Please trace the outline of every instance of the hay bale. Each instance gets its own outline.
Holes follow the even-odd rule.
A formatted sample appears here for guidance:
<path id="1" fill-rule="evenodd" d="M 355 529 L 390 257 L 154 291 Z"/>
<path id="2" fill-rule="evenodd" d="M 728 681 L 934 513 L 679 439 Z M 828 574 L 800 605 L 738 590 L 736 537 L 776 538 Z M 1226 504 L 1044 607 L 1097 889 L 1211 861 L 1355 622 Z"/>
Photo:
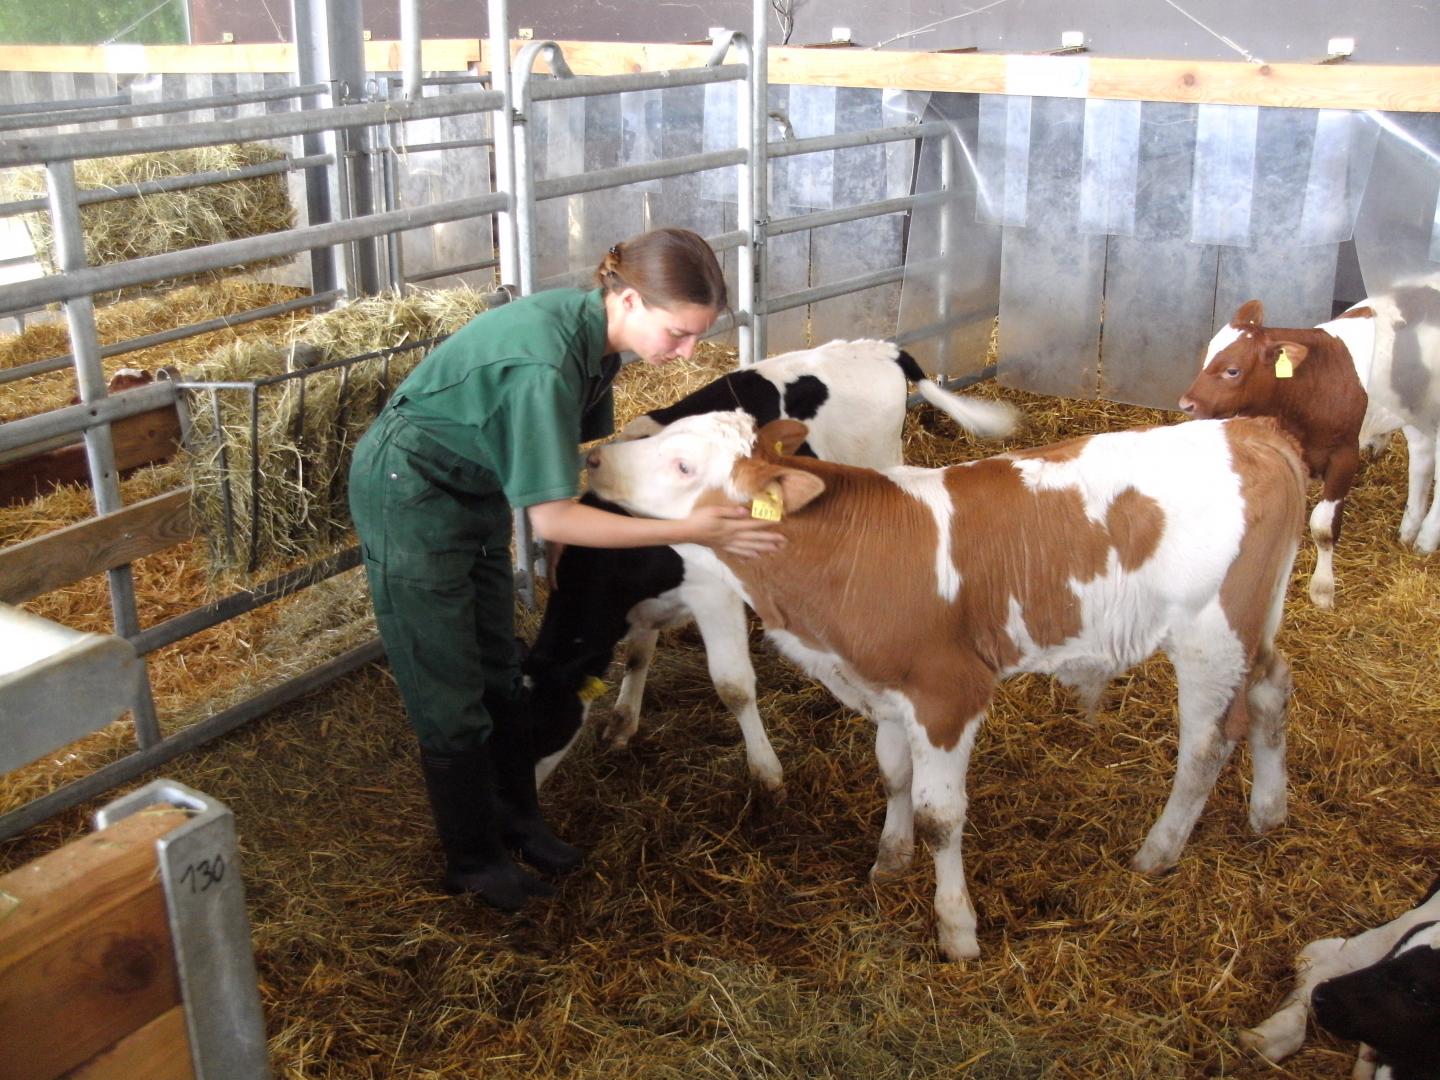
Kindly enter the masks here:
<path id="1" fill-rule="evenodd" d="M 213 388 L 191 398 L 192 426 L 185 464 L 194 489 L 193 517 L 205 537 L 214 571 L 256 571 L 331 552 L 348 541 L 350 519 L 347 498 L 349 461 L 356 442 L 373 421 L 391 391 L 426 353 L 419 347 L 362 360 L 329 370 L 308 371 L 322 365 L 447 335 L 485 308 L 483 295 L 467 288 L 364 298 L 294 324 L 284 340 L 245 340 L 220 349 L 186 373 L 191 382 L 252 384 L 274 375 L 297 371 L 296 377 L 252 390 Z"/>
<path id="2" fill-rule="evenodd" d="M 290 229 L 295 219 L 284 174 L 277 174 L 174 191 L 141 195 L 83 206 L 80 212 L 87 264 L 98 266 Z M 81 191 L 113 189 L 122 185 L 202 173 L 225 171 L 284 159 L 285 154 L 265 144 L 246 143 L 76 161 L 76 182 Z M 0 192 L 11 201 L 45 196 L 46 178 L 43 168 L 14 170 L 0 178 Z M 23 215 L 40 264 L 50 275 L 57 272 L 50 214 L 40 212 Z M 234 268 L 189 279 L 210 279 L 241 268 Z M 152 288 L 176 284 L 174 279 L 146 286 Z"/>

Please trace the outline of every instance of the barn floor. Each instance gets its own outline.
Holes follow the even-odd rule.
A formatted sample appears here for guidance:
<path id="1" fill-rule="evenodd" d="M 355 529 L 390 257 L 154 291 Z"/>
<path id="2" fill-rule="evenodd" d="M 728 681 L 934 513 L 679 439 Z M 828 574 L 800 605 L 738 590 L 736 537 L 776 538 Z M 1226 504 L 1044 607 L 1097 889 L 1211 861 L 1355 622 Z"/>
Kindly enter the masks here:
<path id="1" fill-rule="evenodd" d="M 1225 772 L 1176 871 L 1152 881 L 1125 866 L 1165 799 L 1173 768 L 1173 680 L 1161 658 L 1113 684 L 1103 713 L 1089 723 L 1049 679 L 1022 677 L 1002 687 L 971 766 L 967 872 L 980 923 L 981 960 L 941 963 L 933 938 L 929 857 L 922 849 L 906 878 L 876 888 L 866 880 L 884 808 L 868 727 L 755 641 L 762 710 L 788 779 L 784 801 L 766 799 L 748 784 L 739 732 L 713 693 L 694 631 L 667 634 L 652 673 L 640 735 L 625 752 L 581 746 L 542 793 L 556 831 L 587 849 L 587 865 L 551 901 L 510 917 L 436 889 L 440 863 L 407 725 L 386 669 L 376 665 L 159 771 L 225 802 L 236 815 L 273 1067 L 284 1078 L 579 1077 L 589 1078 L 1210 1077 L 1348 1077 L 1354 1047 L 1315 1033 L 1302 1053 L 1276 1068 L 1238 1047 L 1238 1030 L 1265 1017 L 1289 988 L 1291 956 L 1310 938 L 1353 933 L 1411 907 L 1440 869 L 1440 703 L 1434 689 L 1440 650 L 1440 563 L 1400 548 L 1393 536 L 1404 500 L 1404 449 L 1397 444 L 1361 472 L 1337 555 L 1338 611 L 1315 612 L 1304 593 L 1313 555 L 1303 547 L 1280 641 L 1296 674 L 1290 727 L 1291 819 L 1277 833 L 1258 839 L 1245 826 L 1248 757 L 1242 748 Z M 1019 403 L 1031 421 L 1016 445 L 1172 417 L 1129 407 L 1068 402 L 989 388 Z M 947 421 L 927 412 L 912 419 L 907 445 L 918 464 L 990 452 L 951 439 Z M 77 810 L 0 847 L 2 872 L 87 829 Z"/>

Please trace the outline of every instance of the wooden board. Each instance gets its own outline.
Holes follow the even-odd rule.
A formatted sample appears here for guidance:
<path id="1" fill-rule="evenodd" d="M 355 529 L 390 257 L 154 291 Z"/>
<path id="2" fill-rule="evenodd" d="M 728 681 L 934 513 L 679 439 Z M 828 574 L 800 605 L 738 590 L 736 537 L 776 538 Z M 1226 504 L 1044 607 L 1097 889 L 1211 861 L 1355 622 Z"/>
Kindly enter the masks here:
<path id="1" fill-rule="evenodd" d="M 0 507 L 28 501 L 64 484 L 89 483 L 90 475 L 84 444 L 75 444 L 0 466 Z M 175 407 L 171 405 L 118 419 L 111 424 L 116 464 L 122 475 L 138 467 L 170 459 L 179 450 L 181 435 L 180 423 Z"/>
<path id="2" fill-rule="evenodd" d="M 194 1080 L 195 1075 L 191 1057 L 185 1010 L 176 1006 L 64 1076 L 64 1080 L 160 1080 Z"/>
<path id="3" fill-rule="evenodd" d="M 0 1048 L 0 1080 L 52 1080 L 88 1060 L 182 1003 L 163 892 L 159 879 L 153 841 L 185 822 L 186 812 L 165 806 L 135 814 L 0 877 Z"/>
<path id="4" fill-rule="evenodd" d="M 189 540 L 195 533 L 189 509 L 191 489 L 185 488 L 159 495 L 112 513 L 87 520 L 16 545 L 0 550 L 0 602 L 15 604 Z"/>
<path id="5" fill-rule="evenodd" d="M 1114 58 L 1088 55 L 1055 57 L 990 53 L 949 53 L 896 50 L 772 47 L 766 54 L 771 83 L 988 93 L 1032 94 L 1037 72 L 1043 83 L 1050 68 L 1056 83 L 1071 86 L 1070 95 L 1115 99 L 1320 108 L 1440 111 L 1440 67 L 1414 65 L 1273 63 Z M 16 71 L 109 72 L 294 72 L 294 48 L 287 44 L 174 46 L 40 46 L 0 45 L 0 69 Z M 595 75 L 698 67 L 709 57 L 710 45 L 560 41 L 570 68 L 578 75 Z M 422 66 L 429 71 L 489 70 L 489 42 L 474 39 L 431 39 L 422 43 Z M 403 45 L 396 40 L 366 42 L 366 68 L 377 71 L 400 71 Z M 527 43 L 511 41 L 512 54 Z"/>

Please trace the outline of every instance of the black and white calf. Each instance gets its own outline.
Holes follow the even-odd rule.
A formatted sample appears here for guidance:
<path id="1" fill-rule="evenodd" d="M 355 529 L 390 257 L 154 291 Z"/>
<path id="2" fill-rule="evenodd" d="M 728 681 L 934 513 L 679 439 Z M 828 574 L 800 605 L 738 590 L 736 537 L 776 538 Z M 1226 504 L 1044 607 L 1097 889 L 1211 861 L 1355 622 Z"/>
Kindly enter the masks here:
<path id="1" fill-rule="evenodd" d="M 638 728 L 644 686 L 660 629 L 695 620 L 704 641 L 712 682 L 742 728 L 750 773 L 767 791 L 780 792 L 784 775 L 756 708 L 755 677 L 748 650 L 748 620 L 742 600 L 710 570 L 691 565 L 670 547 L 606 550 L 569 547 L 557 564 L 555 585 L 524 669 L 533 686 L 538 781 L 547 779 L 577 737 L 617 644 L 624 638 L 630 645 L 627 667 L 612 716 L 598 733 L 611 747 L 625 747 Z M 803 452 L 845 464 L 883 468 L 902 464 L 901 438 L 911 381 L 923 399 L 949 415 L 965 430 L 985 438 L 1007 435 L 1015 427 L 1016 413 L 1007 404 L 953 394 L 928 379 L 913 358 L 889 341 L 839 341 L 774 357 L 725 375 L 670 406 L 637 417 L 620 432 L 619 439 L 646 438 L 680 417 L 715 411 L 745 410 L 761 424 L 783 417 L 804 421 L 809 429 Z"/>
<path id="2" fill-rule="evenodd" d="M 1242 1035 L 1242 1041 L 1275 1062 L 1299 1050 L 1304 1040 L 1307 1009 L 1318 1024 L 1338 1037 L 1363 1043 L 1351 1076 L 1357 1080 L 1433 1080 L 1440 1077 L 1440 882 L 1437 878 L 1421 904 L 1395 920 L 1351 938 L 1330 938 L 1309 943 L 1297 957 L 1298 984 L 1274 1015 Z"/>

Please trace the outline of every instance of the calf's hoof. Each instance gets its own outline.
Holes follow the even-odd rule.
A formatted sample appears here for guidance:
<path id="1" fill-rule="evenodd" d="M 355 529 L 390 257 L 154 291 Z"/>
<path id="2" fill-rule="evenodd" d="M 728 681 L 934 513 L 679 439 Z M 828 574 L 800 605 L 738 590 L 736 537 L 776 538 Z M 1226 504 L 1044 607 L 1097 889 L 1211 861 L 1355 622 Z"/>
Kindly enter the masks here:
<path id="1" fill-rule="evenodd" d="M 608 720 L 600 725 L 599 738 L 613 750 L 622 750 L 627 748 L 631 740 L 638 730 L 638 719 L 623 709 L 617 709 Z"/>
<path id="2" fill-rule="evenodd" d="M 1178 861 L 1178 857 L 1170 854 L 1156 851 L 1145 845 L 1130 861 L 1130 866 L 1135 872 L 1149 876 L 1157 876 L 1173 868 Z"/>
<path id="3" fill-rule="evenodd" d="M 907 845 L 896 844 L 892 846 L 882 845 L 877 853 L 877 857 L 869 872 L 870 881 L 878 883 L 897 879 L 907 871 L 912 863 L 914 850 L 913 844 Z"/>
<path id="4" fill-rule="evenodd" d="M 1334 582 L 1323 583 L 1312 579 L 1309 589 L 1309 596 L 1316 607 L 1323 610 L 1330 610 L 1334 608 L 1335 592 Z"/>
<path id="5" fill-rule="evenodd" d="M 942 954 L 947 961 L 955 962 L 976 959 L 980 956 L 980 949 L 973 930 L 946 930 L 942 928 L 939 934 L 939 943 Z"/>
<path id="6" fill-rule="evenodd" d="M 1293 1023 L 1273 1024 L 1278 1016 L 1255 1028 L 1243 1030 L 1238 1037 L 1241 1045 L 1256 1052 L 1271 1062 L 1279 1062 L 1298 1051 L 1303 1042 L 1305 1031 L 1305 1018 L 1303 1012 L 1299 1016 L 1298 1030 Z"/>

